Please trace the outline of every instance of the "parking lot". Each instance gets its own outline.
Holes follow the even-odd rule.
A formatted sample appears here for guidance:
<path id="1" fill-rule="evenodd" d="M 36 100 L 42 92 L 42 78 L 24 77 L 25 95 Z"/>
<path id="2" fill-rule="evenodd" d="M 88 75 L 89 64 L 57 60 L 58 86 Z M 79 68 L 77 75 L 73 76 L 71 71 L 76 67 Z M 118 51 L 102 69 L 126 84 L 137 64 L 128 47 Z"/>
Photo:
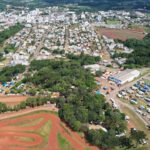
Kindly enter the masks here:
<path id="1" fill-rule="evenodd" d="M 119 91 L 117 95 L 120 100 L 121 100 L 133 106 L 134 106 L 135 111 L 142 116 L 143 120 L 144 118 L 150 125 L 150 80 L 148 79 L 142 79 L 136 82 L 136 83 L 129 87 Z"/>
<path id="2" fill-rule="evenodd" d="M 106 96 L 111 92 L 115 90 L 116 87 L 117 89 L 117 85 L 113 82 L 107 80 L 101 77 L 102 78 L 96 78 L 97 83 L 98 87 L 97 93 L 99 90 L 99 93 L 104 95 L 105 96 Z"/>

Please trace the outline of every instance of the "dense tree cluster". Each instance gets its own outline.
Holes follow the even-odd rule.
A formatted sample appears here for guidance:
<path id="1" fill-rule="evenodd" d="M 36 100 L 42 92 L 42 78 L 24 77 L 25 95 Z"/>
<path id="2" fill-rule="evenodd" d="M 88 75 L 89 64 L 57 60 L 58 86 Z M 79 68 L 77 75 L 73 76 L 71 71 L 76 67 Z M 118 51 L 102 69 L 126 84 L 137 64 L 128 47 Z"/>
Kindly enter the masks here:
<path id="1" fill-rule="evenodd" d="M 23 28 L 23 25 L 22 25 L 18 23 L 16 25 L 12 26 L 7 29 L 3 30 L 5 31 L 0 32 L 0 44 L 1 44 L 7 39 L 14 35 L 18 32 Z"/>
<path id="2" fill-rule="evenodd" d="M 127 61 L 128 66 L 130 64 L 134 64 L 138 66 L 138 65 L 141 66 L 148 66 L 149 68 L 150 64 L 150 49 L 149 51 L 150 43 L 150 34 L 149 34 L 142 40 L 140 40 L 130 39 L 125 42 L 125 46 L 129 47 L 134 49 L 134 52 L 130 54 L 129 55 Z"/>
<path id="3" fill-rule="evenodd" d="M 121 147 L 131 148 L 132 146 L 132 142 L 131 138 L 127 137 L 124 136 L 119 138 L 120 137 L 116 137 L 116 135 L 114 131 L 112 130 L 108 131 L 107 133 L 101 130 L 89 130 L 86 134 L 86 136 L 87 140 L 91 142 L 91 144 L 93 144 L 99 147 L 101 147 L 107 149 L 113 149 L 111 148 L 115 149 L 115 147 L 120 147 L 121 150 Z"/>
<path id="4" fill-rule="evenodd" d="M 94 88 L 96 84 L 95 83 L 93 79 L 93 77 L 88 70 L 86 71 L 82 68 L 79 62 L 75 61 L 62 61 L 64 60 L 56 61 L 51 61 L 47 60 L 37 61 L 36 60 L 32 62 L 31 63 L 30 71 L 34 71 L 35 73 L 33 77 L 29 77 L 24 80 L 30 82 L 31 82 L 35 85 L 38 86 L 43 89 L 48 89 L 51 91 L 57 91 L 61 93 L 61 94 L 65 96 L 74 89 L 74 90 L 79 89 L 84 91 L 85 89 L 89 89 L 89 90 Z"/>
<path id="5" fill-rule="evenodd" d="M 149 50 L 150 46 L 150 34 L 147 34 L 143 40 L 131 39 L 129 39 L 124 42 L 123 42 L 125 46 L 130 47 L 128 48 L 133 48 L 134 50 L 131 54 L 117 53 L 113 56 L 116 57 L 126 57 L 127 59 L 125 66 L 126 67 L 132 68 L 135 67 L 143 67 L 141 66 L 149 67 L 150 65 L 150 48 Z"/>
<path id="6" fill-rule="evenodd" d="M 17 74 L 22 73 L 25 71 L 25 66 L 21 65 L 15 65 L 17 66 L 7 67 L 3 68 L 0 72 L 0 82 L 4 83 L 5 82 L 11 81 L 13 78 L 13 76 L 14 78 Z"/>
<path id="7" fill-rule="evenodd" d="M 31 97 L 29 98 L 25 101 L 24 101 L 17 105 L 13 108 L 12 109 L 12 110 L 17 111 L 21 110 L 22 109 L 26 109 L 24 108 L 31 107 L 32 108 L 46 104 L 48 103 L 46 102 L 51 102 L 51 104 L 54 100 L 49 97 Z"/>
<path id="8" fill-rule="evenodd" d="M 95 81 L 93 76 L 89 70 L 84 70 L 82 66 L 84 61 L 80 61 L 82 60 L 77 57 L 73 56 L 68 60 L 61 60 L 57 61 L 49 60 L 44 60 L 40 61 L 34 60 L 31 64 L 30 69 L 31 75 L 27 76 L 24 80 L 27 84 L 28 82 L 33 84 L 40 89 L 43 89 L 51 91 L 60 92 L 61 97 L 55 100 L 56 104 L 59 109 L 59 114 L 60 118 L 66 122 L 73 130 L 85 132 L 87 139 L 91 143 L 100 147 L 107 148 L 107 145 L 112 148 L 118 146 L 122 146 L 121 139 L 115 135 L 124 132 L 126 128 L 125 115 L 118 110 L 113 110 L 105 100 L 105 98 L 101 95 L 96 95 L 93 90 L 96 86 Z M 95 124 L 103 126 L 109 132 L 91 130 L 87 129 L 89 124 Z M 26 103 L 26 105 L 32 107 L 37 105 L 37 100 L 32 100 L 32 104 Z M 93 134 L 96 132 L 100 133 L 97 140 L 91 141 L 89 137 L 96 139 L 97 135 Z M 104 138 L 107 138 L 103 142 L 103 144 L 97 144 L 96 141 L 100 141 Z M 42 104 L 39 101 L 38 104 Z M 22 106 L 20 107 L 24 107 L 23 103 Z M 84 56 L 81 57 L 84 58 Z M 127 145 L 122 145 L 125 146 Z"/>
<path id="9" fill-rule="evenodd" d="M 0 113 L 4 113 L 4 112 L 8 111 L 8 108 L 6 104 L 1 102 L 0 103 Z"/>
<path id="10" fill-rule="evenodd" d="M 92 56 L 83 54 L 85 53 L 83 52 L 79 55 L 68 54 L 67 56 L 69 59 L 77 61 L 82 65 L 94 64 L 100 61 L 100 57 L 98 56 L 94 56 L 96 57 Z"/>

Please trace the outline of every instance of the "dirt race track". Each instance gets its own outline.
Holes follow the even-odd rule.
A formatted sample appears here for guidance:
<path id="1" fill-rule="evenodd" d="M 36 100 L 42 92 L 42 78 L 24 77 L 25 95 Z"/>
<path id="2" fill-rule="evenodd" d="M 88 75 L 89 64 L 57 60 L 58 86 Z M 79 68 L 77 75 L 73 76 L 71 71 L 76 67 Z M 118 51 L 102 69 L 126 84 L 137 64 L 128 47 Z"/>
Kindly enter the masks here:
<path id="1" fill-rule="evenodd" d="M 90 148 L 90 150 L 98 150 L 98 148 L 93 146 L 91 146 L 81 137 L 75 132 L 74 132 L 67 127 L 64 123 L 62 123 L 58 116 L 49 112 L 39 111 L 41 112 L 29 114 L 32 112 L 36 112 L 37 109 L 32 109 L 34 110 L 29 109 L 31 110 L 24 110 L 26 111 L 16 113 L 16 117 L 18 115 L 24 115 L 14 118 L 12 118 L 0 121 L 0 150 L 28 150 L 32 149 L 37 150 L 60 150 L 60 148 L 57 139 L 57 134 L 59 133 L 65 138 L 66 138 L 71 145 L 74 150 L 85 150 L 86 148 Z M 43 142 L 43 137 L 38 134 L 35 132 L 43 126 L 44 126 L 46 122 L 47 122 L 50 121 L 51 123 L 51 127 L 49 136 L 47 146 L 46 148 L 41 148 L 37 146 L 40 146 Z M 32 119 L 33 121 L 40 118 L 43 118 L 38 123 L 34 124 L 32 124 Z M 22 122 L 29 122 L 29 124 L 25 125 L 26 126 L 22 125 Z M 4 117 L 2 114 L 1 118 L 6 118 L 6 114 L 4 114 Z M 23 140 L 27 138 L 31 140 Z M 9 117 L 9 114 L 7 114 L 7 118 Z M 11 117 L 13 115 L 11 114 L 10 114 Z M 44 110 L 46 109 L 44 106 Z M 36 148 L 33 147 L 35 146 Z"/>

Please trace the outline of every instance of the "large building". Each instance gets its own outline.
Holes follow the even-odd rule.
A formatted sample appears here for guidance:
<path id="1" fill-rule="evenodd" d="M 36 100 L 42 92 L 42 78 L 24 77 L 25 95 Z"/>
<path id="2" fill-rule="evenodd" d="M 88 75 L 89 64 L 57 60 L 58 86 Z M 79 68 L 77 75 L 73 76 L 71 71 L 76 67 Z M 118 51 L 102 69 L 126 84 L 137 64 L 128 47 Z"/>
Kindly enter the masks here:
<path id="1" fill-rule="evenodd" d="M 134 70 L 129 69 L 122 71 L 116 74 L 109 76 L 109 80 L 114 81 L 117 85 L 121 85 L 126 83 L 129 82 L 130 82 L 136 78 L 140 75 L 140 72 L 138 70 Z"/>

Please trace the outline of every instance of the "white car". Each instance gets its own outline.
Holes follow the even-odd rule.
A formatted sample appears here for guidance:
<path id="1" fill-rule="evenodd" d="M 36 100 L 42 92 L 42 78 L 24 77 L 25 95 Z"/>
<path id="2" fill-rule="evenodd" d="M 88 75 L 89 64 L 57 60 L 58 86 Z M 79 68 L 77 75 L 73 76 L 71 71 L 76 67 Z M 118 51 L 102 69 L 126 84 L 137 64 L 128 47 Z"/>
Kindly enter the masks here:
<path id="1" fill-rule="evenodd" d="M 120 98 L 122 98 L 122 95 L 118 93 L 117 96 Z"/>

